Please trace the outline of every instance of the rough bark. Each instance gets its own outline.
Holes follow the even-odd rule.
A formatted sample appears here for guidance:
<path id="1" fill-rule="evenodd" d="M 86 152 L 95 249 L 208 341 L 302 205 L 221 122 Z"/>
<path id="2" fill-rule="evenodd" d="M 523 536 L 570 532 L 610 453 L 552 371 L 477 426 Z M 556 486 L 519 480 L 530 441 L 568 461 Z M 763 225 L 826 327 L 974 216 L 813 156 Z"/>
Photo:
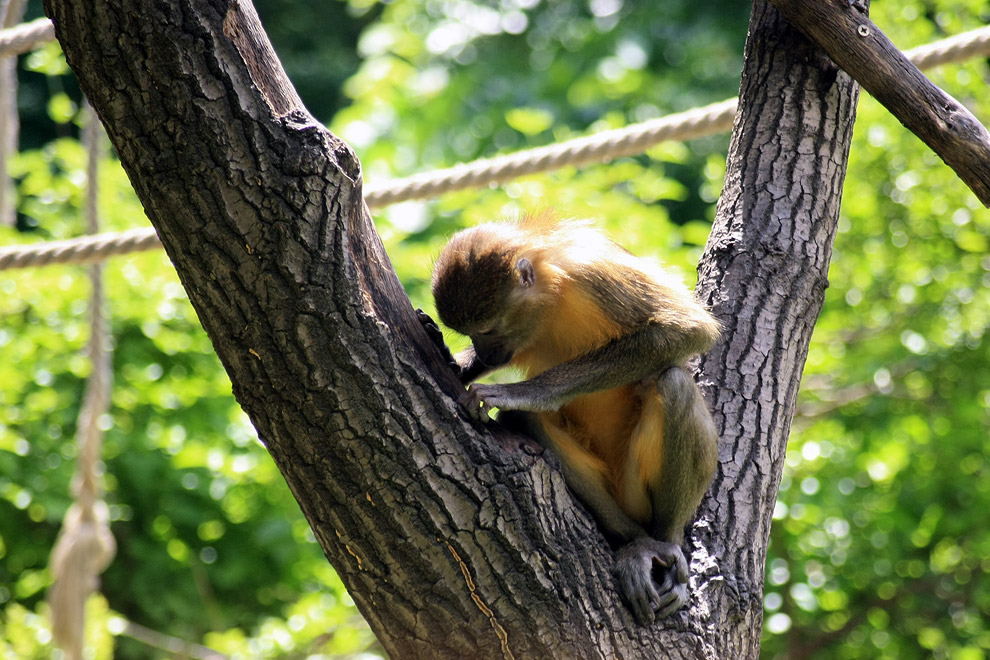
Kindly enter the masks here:
<path id="1" fill-rule="evenodd" d="M 249 4 L 216 0 L 45 0 L 66 56 L 100 117 L 233 383 L 233 389 L 295 495 L 328 558 L 388 652 L 395 658 L 527 658 L 756 657 L 758 646 L 766 534 L 803 359 L 820 303 L 852 120 L 854 86 L 818 59 L 759 2 L 747 53 L 743 99 L 720 217 L 702 268 L 702 291 L 727 326 L 726 339 L 704 364 L 708 389 L 724 431 L 719 475 L 691 539 L 694 596 L 691 608 L 652 628 L 637 627 L 617 598 L 610 573 L 613 555 L 588 515 L 572 498 L 556 469 L 530 441 L 466 422 L 453 401 L 458 386 L 421 330 L 362 204 L 360 166 L 353 153 L 307 114 L 282 72 Z"/>
<path id="2" fill-rule="evenodd" d="M 754 0 L 737 113 L 728 156 L 725 183 L 699 274 L 698 295 L 712 306 L 725 326 L 724 340 L 701 361 L 707 389 L 721 433 L 720 470 L 700 513 L 696 536 L 708 554 L 697 559 L 721 578 L 709 581 L 708 605 L 723 617 L 716 628 L 730 627 L 738 633 L 721 639 L 719 657 L 757 658 L 762 624 L 763 575 L 771 521 L 800 381 L 813 328 L 822 307 L 859 91 L 858 85 L 783 20 L 777 11 L 762 0 Z"/>

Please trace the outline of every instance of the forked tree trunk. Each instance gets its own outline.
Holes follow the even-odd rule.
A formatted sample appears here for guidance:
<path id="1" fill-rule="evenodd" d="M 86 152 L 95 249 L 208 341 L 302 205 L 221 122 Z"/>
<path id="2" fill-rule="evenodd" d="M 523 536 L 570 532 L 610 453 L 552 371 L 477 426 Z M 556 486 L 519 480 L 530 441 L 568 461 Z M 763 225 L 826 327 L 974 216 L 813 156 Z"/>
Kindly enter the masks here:
<path id="1" fill-rule="evenodd" d="M 694 598 L 690 609 L 651 628 L 637 627 L 617 597 L 610 574 L 613 555 L 588 514 L 574 502 L 557 471 L 530 441 L 466 422 L 453 401 L 458 386 L 419 327 L 361 201 L 361 167 L 351 151 L 306 113 L 280 68 L 249 4 L 216 0 L 45 0 L 68 60 L 97 111 L 233 383 L 233 389 L 295 495 L 324 551 L 392 658 L 537 658 L 756 657 L 760 633 L 763 566 L 768 527 L 803 360 L 821 302 L 855 105 L 855 86 L 819 61 L 760 1 L 756 4 L 725 194 L 702 268 L 701 292 L 727 327 L 725 339 L 704 363 L 704 379 L 722 429 L 721 469 L 692 536 Z"/>

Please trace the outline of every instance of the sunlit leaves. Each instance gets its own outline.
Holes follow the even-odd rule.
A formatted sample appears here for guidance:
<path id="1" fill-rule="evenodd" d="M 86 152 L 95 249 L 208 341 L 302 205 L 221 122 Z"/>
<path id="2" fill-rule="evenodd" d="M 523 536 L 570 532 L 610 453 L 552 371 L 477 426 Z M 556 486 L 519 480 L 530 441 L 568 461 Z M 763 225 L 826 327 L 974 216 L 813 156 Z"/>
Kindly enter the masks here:
<path id="1" fill-rule="evenodd" d="M 51 77 L 61 76 L 68 73 L 69 69 L 60 47 L 57 42 L 52 41 L 33 51 L 25 57 L 25 69 Z"/>
<path id="2" fill-rule="evenodd" d="M 844 630 L 841 642 L 812 656 L 818 658 L 985 657 L 990 650 L 990 592 L 986 587 L 987 512 L 990 508 L 985 456 L 990 436 L 990 406 L 984 394 L 990 382 L 990 298 L 985 261 L 990 230 L 990 215 L 943 164 L 871 99 L 861 100 L 826 302 L 808 358 L 801 409 L 806 414 L 796 419 L 775 521 L 770 565 L 785 556 L 794 574 L 796 565 L 819 565 L 825 568 L 826 582 L 815 593 L 822 610 L 842 593 L 836 620 L 806 611 L 791 592 L 791 579 L 777 586 L 768 578 L 768 600 L 789 615 L 792 630 Z M 905 21 L 901 14 L 926 15 L 959 31 L 983 22 L 953 4 L 950 12 L 939 4 L 901 3 L 897 8 L 874 4 L 874 17 L 904 47 L 940 37 L 929 20 Z M 944 67 L 931 73 L 955 96 L 967 99 L 978 116 L 990 117 L 986 88 L 990 78 L 984 61 Z M 850 543 L 840 551 L 828 542 L 827 519 L 847 520 Z M 763 648 L 769 657 L 787 657 L 789 643 L 769 629 Z M 831 442 L 836 449 L 825 462 L 813 448 Z M 814 494 L 797 486 L 816 478 L 823 486 Z M 805 512 L 818 510 L 822 517 L 809 519 Z"/>
<path id="3" fill-rule="evenodd" d="M 552 126 L 553 118 L 551 112 L 537 108 L 516 107 L 509 110 L 506 114 L 506 123 L 514 129 L 526 135 L 536 135 L 546 130 Z"/>

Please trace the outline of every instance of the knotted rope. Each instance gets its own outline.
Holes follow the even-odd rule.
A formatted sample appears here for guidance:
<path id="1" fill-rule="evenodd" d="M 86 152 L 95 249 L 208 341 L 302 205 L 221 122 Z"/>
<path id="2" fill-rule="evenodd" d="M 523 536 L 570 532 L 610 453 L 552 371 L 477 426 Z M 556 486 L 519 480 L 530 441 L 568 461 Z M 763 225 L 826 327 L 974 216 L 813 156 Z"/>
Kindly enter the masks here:
<path id="1" fill-rule="evenodd" d="M 102 499 L 102 474 L 100 461 L 103 433 L 101 418 L 106 415 L 110 404 L 112 373 L 110 337 L 102 284 L 102 265 L 94 264 L 89 268 L 92 290 L 90 307 L 91 329 L 89 344 L 89 357 L 92 366 L 79 416 L 76 437 L 78 448 L 77 467 L 73 485 L 76 499 L 67 512 L 50 560 L 54 581 L 48 595 L 51 611 L 53 636 L 69 660 L 83 660 L 85 603 L 98 586 L 98 577 L 109 564 L 115 552 L 115 542 L 110 530 L 108 507 Z M 101 131 L 96 115 L 90 108 L 83 137 L 88 156 L 86 213 L 90 232 L 98 229 L 98 186 L 97 181 Z"/>

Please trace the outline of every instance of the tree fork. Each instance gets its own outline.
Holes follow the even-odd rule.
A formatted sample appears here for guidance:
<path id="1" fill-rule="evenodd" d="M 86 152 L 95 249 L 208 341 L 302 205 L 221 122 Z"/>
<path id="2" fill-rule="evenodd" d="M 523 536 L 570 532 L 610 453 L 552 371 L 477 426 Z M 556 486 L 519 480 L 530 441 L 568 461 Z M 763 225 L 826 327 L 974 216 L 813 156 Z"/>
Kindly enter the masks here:
<path id="1" fill-rule="evenodd" d="M 405 658 L 500 657 L 756 657 L 759 647 L 763 566 L 767 529 L 808 339 L 820 306 L 856 92 L 849 80 L 791 53 L 795 38 L 761 0 L 755 5 L 739 114 L 718 221 L 701 266 L 700 292 L 727 326 L 725 341 L 704 361 L 703 378 L 723 432 L 721 468 L 689 542 L 692 561 L 692 607 L 651 628 L 636 627 L 615 591 L 610 573 L 613 556 L 591 519 L 569 494 L 560 476 L 527 440 L 470 424 L 456 409 L 458 385 L 422 331 L 381 246 L 361 197 L 361 169 L 351 150 L 312 119 L 295 97 L 247 0 L 44 0 L 67 58 L 97 112 L 233 383 L 234 392 L 288 482 L 324 551 L 390 655 Z"/>
<path id="2" fill-rule="evenodd" d="M 575 505 L 561 478 L 529 444 L 494 427 L 476 428 L 458 413 L 455 396 L 460 386 L 424 333 L 392 269 L 361 198 L 361 169 L 350 149 L 322 127 L 300 105 L 273 57 L 253 10 L 244 2 L 50 0 L 45 3 L 68 61 L 106 127 L 126 171 L 232 381 L 235 393 L 282 472 L 328 557 L 387 651 L 394 657 L 439 658 L 464 657 L 590 657 L 646 653 L 655 632 L 633 627 L 610 582 L 611 555 L 589 516 Z"/>

